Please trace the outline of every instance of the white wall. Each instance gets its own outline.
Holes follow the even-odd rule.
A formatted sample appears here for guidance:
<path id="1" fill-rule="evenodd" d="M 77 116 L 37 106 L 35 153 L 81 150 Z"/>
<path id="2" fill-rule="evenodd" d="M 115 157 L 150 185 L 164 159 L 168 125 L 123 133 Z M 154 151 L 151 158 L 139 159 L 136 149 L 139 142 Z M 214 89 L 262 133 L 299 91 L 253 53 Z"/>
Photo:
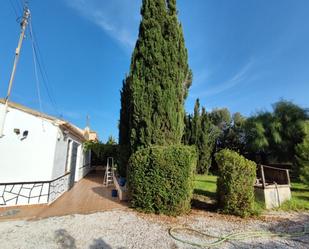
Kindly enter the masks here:
<path id="1" fill-rule="evenodd" d="M 53 174 L 53 179 L 55 179 L 63 175 L 68 172 L 65 172 L 66 163 L 67 163 L 69 164 L 68 171 L 70 171 L 70 158 L 72 147 L 72 145 L 67 151 L 68 141 L 70 140 L 78 144 L 77 159 L 75 167 L 76 167 L 75 172 L 75 181 L 79 181 L 82 178 L 88 173 L 90 169 L 90 164 L 88 167 L 84 167 L 88 161 L 85 161 L 85 154 L 83 145 L 81 141 L 75 137 L 70 134 L 68 134 L 66 139 L 64 141 L 62 132 L 59 128 L 59 134 L 56 144 L 55 156 L 54 163 Z M 67 161 L 67 152 L 69 154 L 68 163 Z"/>
<path id="2" fill-rule="evenodd" d="M 77 171 L 78 174 L 76 175 L 75 180 L 78 181 L 88 174 L 90 172 L 91 168 L 91 163 L 90 165 L 91 159 L 91 152 L 89 151 L 84 151 L 84 147 L 82 146 L 81 146 L 81 153 L 79 165 L 79 169 Z"/>
<path id="3" fill-rule="evenodd" d="M 68 149 L 67 150 L 69 140 L 64 138 L 63 134 L 60 128 L 58 128 L 58 132 L 55 149 L 55 155 L 53 167 L 52 178 L 55 179 L 65 174 L 66 160 Z"/>
<path id="4" fill-rule="evenodd" d="M 4 130 L 5 137 L 0 138 L 0 183 L 22 182 L 48 181 L 52 180 L 52 171 L 54 163 L 55 153 L 55 148 L 58 132 L 58 128 L 54 125 L 37 117 L 16 109 L 10 108 L 7 115 Z M 22 138 L 22 133 L 26 130 L 28 130 L 29 134 L 23 141 Z M 15 128 L 19 129 L 21 133 L 19 136 L 14 133 Z M 0 103 L 0 112 L 4 106 Z"/>

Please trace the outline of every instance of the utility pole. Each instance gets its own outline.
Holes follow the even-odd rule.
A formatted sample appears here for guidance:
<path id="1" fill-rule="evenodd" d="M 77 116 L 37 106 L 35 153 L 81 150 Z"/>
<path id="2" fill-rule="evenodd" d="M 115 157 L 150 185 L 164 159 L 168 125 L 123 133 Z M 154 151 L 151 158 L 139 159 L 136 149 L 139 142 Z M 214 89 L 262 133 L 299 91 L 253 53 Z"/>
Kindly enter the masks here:
<path id="1" fill-rule="evenodd" d="M 19 39 L 18 45 L 15 52 L 15 57 L 12 71 L 8 87 L 7 96 L 6 95 L 3 111 L 0 115 L 0 138 L 4 136 L 3 132 L 4 130 L 5 121 L 8 109 L 8 104 L 11 93 L 12 86 L 14 81 L 16 70 L 20 55 L 20 53 L 22 45 L 25 35 L 26 28 L 28 24 L 28 22 L 30 15 L 30 11 L 27 6 L 26 8 L 25 6 L 22 19 L 20 24 L 21 28 L 21 31 Z"/>

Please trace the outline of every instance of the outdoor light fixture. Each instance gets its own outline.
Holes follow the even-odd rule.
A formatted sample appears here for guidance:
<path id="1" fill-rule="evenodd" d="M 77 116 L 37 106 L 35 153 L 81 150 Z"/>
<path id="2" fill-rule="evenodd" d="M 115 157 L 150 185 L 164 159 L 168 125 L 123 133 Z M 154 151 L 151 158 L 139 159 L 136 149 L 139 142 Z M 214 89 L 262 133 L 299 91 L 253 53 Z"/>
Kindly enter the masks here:
<path id="1" fill-rule="evenodd" d="M 14 133 L 17 135 L 21 134 L 20 133 L 20 129 L 16 128 L 14 128 Z"/>
<path id="2" fill-rule="evenodd" d="M 22 135 L 21 141 L 22 140 L 26 139 L 29 133 L 29 131 L 27 130 L 25 130 Z"/>

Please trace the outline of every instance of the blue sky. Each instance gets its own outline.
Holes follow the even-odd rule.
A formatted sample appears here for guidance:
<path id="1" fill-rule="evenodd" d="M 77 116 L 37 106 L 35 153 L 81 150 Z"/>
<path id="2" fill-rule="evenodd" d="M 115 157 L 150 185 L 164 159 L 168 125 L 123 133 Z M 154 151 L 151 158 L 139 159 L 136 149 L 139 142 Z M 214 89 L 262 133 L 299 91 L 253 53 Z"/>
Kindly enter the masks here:
<path id="1" fill-rule="evenodd" d="M 200 98 L 202 104 L 209 110 L 216 107 L 227 107 L 233 112 L 239 111 L 245 115 L 249 115 L 259 110 L 271 110 L 271 104 L 282 98 L 293 101 L 304 107 L 309 107 L 309 0 L 178 0 L 179 18 L 182 23 L 189 55 L 189 62 L 194 74 L 194 79 L 186 105 L 186 110 L 191 113 L 196 97 Z M 43 111 L 55 115 L 60 115 L 82 128 L 86 125 L 86 116 L 89 115 L 91 127 L 99 133 L 101 140 L 106 140 L 109 135 L 118 136 L 118 126 L 120 102 L 120 91 L 123 79 L 129 68 L 131 55 L 138 33 L 141 0 L 114 0 L 110 1 L 94 0 L 30 0 L 33 27 L 48 76 L 50 92 L 56 103 L 57 109 L 52 104 L 41 80 L 42 107 Z M 17 5 L 22 0 L 2 0 L 0 16 L 0 98 L 5 96 L 19 32 L 19 27 L 12 4 L 20 15 Z M 24 42 L 12 94 L 12 100 L 39 110 L 30 39 L 28 35 Z"/>

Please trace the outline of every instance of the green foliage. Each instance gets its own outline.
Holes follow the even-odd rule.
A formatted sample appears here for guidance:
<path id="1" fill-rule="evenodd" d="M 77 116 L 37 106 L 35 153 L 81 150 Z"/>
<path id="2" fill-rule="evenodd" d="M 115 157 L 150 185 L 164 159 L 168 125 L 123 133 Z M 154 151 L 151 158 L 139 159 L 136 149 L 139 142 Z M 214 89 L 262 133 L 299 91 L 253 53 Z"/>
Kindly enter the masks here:
<path id="1" fill-rule="evenodd" d="M 300 171 L 300 180 L 309 186 L 309 121 L 307 121 L 304 125 L 303 129 L 305 134 L 306 134 L 304 138 L 302 143 L 298 144 L 296 147 L 296 154 L 297 164 Z"/>
<path id="2" fill-rule="evenodd" d="M 132 199 L 131 203 L 133 207 L 146 212 L 160 213 L 170 215 L 177 215 L 189 211 L 193 188 L 193 179 L 196 162 L 196 153 L 194 147 L 175 145 L 170 146 L 153 146 L 143 149 L 141 149 L 132 155 L 129 161 L 129 175 L 128 179 L 131 192 Z"/>
<path id="3" fill-rule="evenodd" d="M 303 141 L 304 135 L 303 126 L 303 122 L 308 118 L 307 111 L 289 101 L 280 101 L 274 104 L 274 117 L 280 122 L 281 126 L 280 132 L 281 140 L 276 149 L 276 153 L 280 161 L 287 162 L 295 162 L 295 146 Z M 298 169 L 294 169 L 296 174 L 298 175 Z"/>
<path id="4" fill-rule="evenodd" d="M 228 109 L 226 108 L 223 108 L 219 109 L 214 109 L 210 114 L 210 119 L 213 124 L 217 126 L 222 130 L 226 129 L 226 127 L 228 127 L 231 122 L 231 115 Z"/>
<path id="5" fill-rule="evenodd" d="M 194 194 L 202 195 L 212 198 L 216 196 L 216 191 L 217 187 L 216 184 L 217 180 L 217 176 L 211 175 L 201 175 L 199 174 L 195 176 L 194 183 Z"/>
<path id="6" fill-rule="evenodd" d="M 183 143 L 187 145 L 195 145 L 197 149 L 198 155 L 198 161 L 196 170 L 198 174 L 208 174 L 210 167 L 212 163 L 212 154 L 215 147 L 216 140 L 219 134 L 218 130 L 210 121 L 209 116 L 204 107 L 202 109 L 202 113 L 200 110 L 200 106 L 199 99 L 197 99 L 195 105 L 193 117 L 190 115 L 186 115 L 185 120 L 185 131 L 183 139 Z"/>
<path id="7" fill-rule="evenodd" d="M 303 183 L 299 182 L 292 182 L 291 185 L 292 199 L 282 204 L 280 208 L 278 208 L 278 209 L 286 211 L 308 211 L 309 209 L 309 186 Z"/>
<path id="8" fill-rule="evenodd" d="M 288 101 L 281 100 L 273 105 L 274 111 L 272 112 L 261 112 L 256 115 L 248 118 L 244 126 L 245 140 L 245 152 L 249 157 L 257 162 L 266 164 L 271 163 L 289 163 L 293 164 L 292 176 L 297 177 L 299 176 L 299 165 L 296 161 L 296 151 L 297 145 L 303 141 L 305 135 L 303 127 L 304 122 L 308 119 L 308 111 Z"/>
<path id="9" fill-rule="evenodd" d="M 257 154 L 261 155 L 266 152 L 269 146 L 269 143 L 267 138 L 265 134 L 265 129 L 262 122 L 253 117 L 250 117 L 246 122 L 244 129 L 245 129 L 246 139 L 246 149 L 249 153 L 253 154 Z"/>
<path id="10" fill-rule="evenodd" d="M 117 145 L 117 143 L 114 137 L 113 136 L 109 136 L 107 141 L 106 144 L 109 145 Z"/>
<path id="11" fill-rule="evenodd" d="M 188 57 L 183 35 L 182 28 L 177 18 L 176 0 L 143 0 L 141 9 L 142 19 L 140 24 L 138 40 L 135 47 L 132 57 L 129 75 L 125 79 L 121 93 L 121 101 L 119 142 L 122 156 L 121 163 L 125 168 L 129 156 L 140 148 L 155 145 L 161 145 L 180 144 L 183 135 L 184 125 L 184 102 L 192 81 L 192 73 L 188 65 Z"/>
<path id="12" fill-rule="evenodd" d="M 212 125 L 206 112 L 205 108 L 202 108 L 201 119 L 201 127 L 198 139 L 197 147 L 199 153 L 197 169 L 197 173 L 204 174 L 208 174 L 212 163 L 212 154 L 215 147 L 216 140 L 219 134 L 217 129 Z"/>
<path id="13" fill-rule="evenodd" d="M 194 113 L 192 119 L 192 129 L 191 136 L 190 141 L 191 139 L 191 144 L 199 145 L 198 144 L 200 138 L 201 130 L 201 120 L 200 107 L 200 103 L 198 98 L 195 103 L 194 109 Z"/>
<path id="14" fill-rule="evenodd" d="M 221 151 L 216 154 L 216 160 L 219 169 L 219 173 L 217 181 L 217 193 L 218 207 L 221 208 L 224 213 L 232 214 L 242 216 L 246 216 L 250 215 L 254 213 L 254 189 L 253 185 L 256 178 L 256 165 L 255 163 L 244 158 L 244 157 L 233 151 L 225 149 Z"/>
<path id="15" fill-rule="evenodd" d="M 121 108 L 120 112 L 119 133 L 119 166 L 122 178 L 123 177 L 125 177 L 127 172 L 127 165 L 129 158 L 131 154 L 130 140 L 130 136 L 131 118 L 130 113 L 132 108 L 131 105 L 131 93 L 129 81 L 129 78 L 125 78 L 127 79 L 123 82 L 123 86 L 121 92 Z"/>
<path id="16" fill-rule="evenodd" d="M 119 148 L 117 144 L 106 144 L 98 142 L 90 141 L 88 141 L 84 143 L 84 149 L 87 151 L 91 150 L 91 164 L 94 165 L 106 165 L 107 163 L 107 158 L 109 157 L 113 157 L 116 164 L 118 164 L 118 154 L 119 154 L 118 150 Z"/>
<path id="17" fill-rule="evenodd" d="M 194 190 L 193 205 L 195 205 L 200 208 L 204 208 L 207 210 L 212 210 L 216 209 L 215 204 L 215 200 L 217 189 L 217 176 L 211 175 L 197 175 L 195 176 L 194 185 Z M 266 205 L 262 202 L 259 202 L 255 200 L 255 202 L 253 208 L 252 215 L 257 216 L 259 216 L 264 210 L 264 206 Z"/>
<path id="18" fill-rule="evenodd" d="M 219 136 L 217 144 L 218 144 L 217 149 L 218 150 L 226 148 L 229 149 L 236 151 L 239 153 L 244 153 L 245 139 L 244 127 L 246 122 L 246 118 L 242 116 L 238 111 L 237 113 L 233 114 L 230 120 L 230 122 L 225 122 L 225 124 L 221 130 L 221 135 Z M 218 128 L 220 129 L 220 125 Z"/>

